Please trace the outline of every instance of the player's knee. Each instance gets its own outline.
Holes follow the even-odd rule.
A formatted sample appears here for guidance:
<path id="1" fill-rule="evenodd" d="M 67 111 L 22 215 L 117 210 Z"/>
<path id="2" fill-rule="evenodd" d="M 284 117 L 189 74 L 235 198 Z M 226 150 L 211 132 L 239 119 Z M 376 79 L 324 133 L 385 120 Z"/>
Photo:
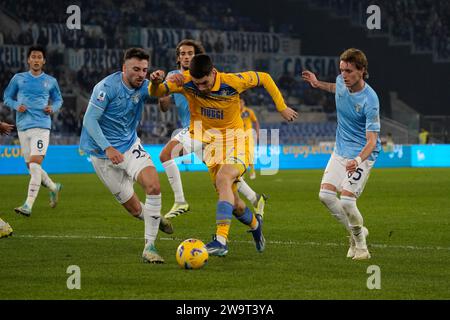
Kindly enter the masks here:
<path id="1" fill-rule="evenodd" d="M 170 151 L 165 148 L 161 151 L 159 158 L 160 158 L 161 163 L 163 163 L 167 161 L 171 160 L 171 155 Z"/>
<path id="2" fill-rule="evenodd" d="M 160 187 L 159 183 L 155 183 L 155 184 L 148 185 L 144 187 L 144 190 L 147 195 L 159 195 L 160 193 Z"/>
<path id="3" fill-rule="evenodd" d="M 353 209 L 357 208 L 356 205 L 356 198 L 350 197 L 343 197 L 341 196 L 340 202 L 343 209 L 347 212 L 351 212 Z"/>
<path id="4" fill-rule="evenodd" d="M 328 206 L 338 201 L 338 199 L 336 195 L 336 192 L 327 190 L 321 189 L 319 193 L 319 199 L 324 205 Z"/>
<path id="5" fill-rule="evenodd" d="M 232 181 L 227 175 L 219 174 L 218 174 L 216 178 L 216 187 L 219 192 L 222 190 L 224 190 L 232 187 Z"/>

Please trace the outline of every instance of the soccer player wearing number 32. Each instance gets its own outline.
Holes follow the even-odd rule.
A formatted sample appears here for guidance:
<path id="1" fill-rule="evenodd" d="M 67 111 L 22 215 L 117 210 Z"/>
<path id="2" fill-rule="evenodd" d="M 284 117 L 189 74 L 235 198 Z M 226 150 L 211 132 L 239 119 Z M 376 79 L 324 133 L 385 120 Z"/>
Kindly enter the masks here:
<path id="1" fill-rule="evenodd" d="M 364 53 L 357 49 L 351 48 L 342 53 L 340 57 L 340 75 L 337 76 L 336 83 L 319 82 L 313 72 L 307 71 L 302 72 L 302 78 L 310 83 L 312 87 L 335 93 L 337 116 L 336 146 L 323 175 L 319 197 L 321 202 L 325 204 L 335 218 L 344 225 L 350 234 L 350 247 L 346 256 L 358 260 L 363 260 L 371 258 L 365 241 L 369 231 L 363 224 L 363 218 L 356 204 L 356 200 L 361 194 L 367 181 L 371 170 L 379 153 L 381 146 L 379 135 L 380 130 L 379 101 L 376 93 L 365 81 L 368 77 L 368 62 Z M 337 198 L 337 192 L 340 192 L 340 199 Z"/>
<path id="2" fill-rule="evenodd" d="M 32 208 L 39 191 L 41 184 L 50 189 L 50 205 L 53 209 L 56 206 L 61 188 L 61 184 L 53 182 L 41 166 L 49 144 L 49 138 L 51 126 L 51 115 L 55 112 L 59 110 L 63 102 L 57 80 L 53 77 L 43 72 L 43 67 L 46 62 L 45 49 L 40 46 L 31 46 L 28 51 L 28 56 L 29 71 L 14 75 L 4 93 L 4 102 L 6 106 L 16 111 L 16 125 L 23 155 L 31 176 L 29 183 L 27 199 L 22 206 L 15 208 L 15 211 L 26 216 L 30 216 L 32 212 Z"/>
<path id="3" fill-rule="evenodd" d="M 113 73 L 102 80 L 94 87 L 84 119 L 80 142 L 80 149 L 89 154 L 94 168 L 99 178 L 115 197 L 132 216 L 144 221 L 145 229 L 145 246 L 142 255 L 144 262 L 153 263 L 164 263 L 164 259 L 158 253 L 155 246 L 155 242 L 159 228 L 166 233 L 173 233 L 171 222 L 160 216 L 161 206 L 161 197 L 159 180 L 155 167 L 149 154 L 144 150 L 137 135 L 136 129 L 140 121 L 145 101 L 149 96 L 147 89 L 149 81 L 145 79 L 148 71 L 149 61 L 149 55 L 141 48 L 129 48 L 124 55 L 123 70 Z M 133 188 L 135 180 L 141 185 L 146 194 L 145 204 L 141 203 Z"/>

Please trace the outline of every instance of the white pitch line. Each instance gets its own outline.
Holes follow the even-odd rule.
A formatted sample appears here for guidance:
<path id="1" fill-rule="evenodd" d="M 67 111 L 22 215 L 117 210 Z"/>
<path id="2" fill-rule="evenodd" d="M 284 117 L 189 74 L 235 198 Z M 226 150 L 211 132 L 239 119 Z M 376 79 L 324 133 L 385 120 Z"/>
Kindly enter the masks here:
<path id="1" fill-rule="evenodd" d="M 115 240 L 143 240 L 143 237 L 130 237 L 122 236 L 124 237 L 112 236 L 91 236 L 69 235 L 12 235 L 16 238 L 51 239 L 83 239 L 87 240 L 89 239 L 96 240 L 100 239 Z M 395 249 L 418 250 L 437 250 L 450 251 L 450 247 L 432 246 L 425 246 L 425 247 L 410 245 L 398 245 L 376 244 L 369 243 L 369 247 L 379 248 L 386 249 Z M 347 244 L 341 243 L 329 243 L 311 242 L 307 242 L 272 240 L 271 242 L 270 240 L 265 242 L 269 244 L 282 245 L 307 246 L 333 246 L 331 247 L 347 246 Z M 182 241 L 186 239 L 167 237 L 160 237 L 159 240 L 166 241 Z M 229 242 L 236 243 L 253 243 L 253 241 L 237 240 L 232 240 Z"/>

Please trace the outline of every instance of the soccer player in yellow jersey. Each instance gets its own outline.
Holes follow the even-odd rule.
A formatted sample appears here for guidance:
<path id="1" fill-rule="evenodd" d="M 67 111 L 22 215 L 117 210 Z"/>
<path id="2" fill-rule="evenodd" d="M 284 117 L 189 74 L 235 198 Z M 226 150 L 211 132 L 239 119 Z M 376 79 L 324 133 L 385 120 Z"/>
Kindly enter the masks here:
<path id="1" fill-rule="evenodd" d="M 204 146 L 204 160 L 207 166 L 216 189 L 219 195 L 216 214 L 216 222 L 217 230 L 213 240 L 206 245 L 209 255 L 224 256 L 228 253 L 227 241 L 232 217 L 234 214 L 238 220 L 249 226 L 256 244 L 257 251 L 262 252 L 265 247 L 265 240 L 262 231 L 262 220 L 260 215 L 254 215 L 239 196 L 235 184 L 245 171 L 249 163 L 248 140 L 244 132 L 243 120 L 240 115 L 240 93 L 248 89 L 262 85 L 270 94 L 283 118 L 291 122 L 297 118 L 297 113 L 286 105 L 280 92 L 269 74 L 261 72 L 244 72 L 233 74 L 220 73 L 215 69 L 209 55 L 199 54 L 192 59 L 188 71 L 182 74 L 174 74 L 163 83 L 164 72 L 160 70 L 153 72 L 150 76 L 151 81 L 149 88 L 150 95 L 159 97 L 174 93 L 181 93 L 188 99 L 191 115 L 190 132 L 193 139 L 201 141 Z"/>
<path id="2" fill-rule="evenodd" d="M 250 161 L 249 159 L 250 175 L 250 179 L 256 179 L 256 173 L 254 167 L 254 141 L 258 139 L 260 126 L 257 118 L 253 110 L 247 107 L 245 101 L 242 97 L 240 100 L 240 105 L 241 117 L 244 123 L 244 130 L 248 137 L 249 141 Z M 254 127 L 255 131 L 253 131 L 253 123 L 255 128 Z"/>

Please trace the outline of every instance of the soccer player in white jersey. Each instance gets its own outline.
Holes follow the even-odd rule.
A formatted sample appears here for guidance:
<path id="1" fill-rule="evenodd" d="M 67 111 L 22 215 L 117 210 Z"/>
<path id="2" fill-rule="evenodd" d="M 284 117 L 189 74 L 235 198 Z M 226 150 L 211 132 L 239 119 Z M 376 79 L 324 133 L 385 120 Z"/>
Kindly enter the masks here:
<path id="1" fill-rule="evenodd" d="M 371 258 L 365 241 L 369 231 L 363 224 L 363 218 L 356 204 L 356 200 L 361 194 L 368 179 L 370 172 L 381 149 L 381 144 L 379 136 L 380 129 L 379 106 L 379 100 L 376 93 L 365 80 L 368 76 L 368 62 L 366 56 L 361 50 L 350 48 L 342 53 L 340 57 L 340 73 L 337 77 L 335 83 L 320 82 L 311 71 L 302 71 L 302 78 L 310 83 L 312 87 L 335 93 L 337 117 L 336 145 L 333 153 L 328 163 L 323 176 L 319 196 L 321 202 L 325 204 L 335 218 L 344 225 L 350 234 L 350 247 L 346 256 L 355 260 L 362 260 Z M 340 191 L 340 200 L 336 195 Z"/>
<path id="2" fill-rule="evenodd" d="M 170 107 L 173 98 L 181 124 L 183 129 L 170 140 L 164 147 L 160 155 L 160 160 L 168 177 L 170 184 L 174 194 L 174 205 L 164 217 L 170 219 L 176 217 L 189 211 L 189 205 L 185 199 L 180 173 L 174 159 L 180 156 L 191 153 L 195 153 L 198 159 L 202 160 L 202 144 L 191 138 L 189 131 L 190 119 L 190 113 L 188 101 L 183 94 L 175 93 L 168 96 L 159 98 L 159 107 L 162 112 L 166 112 Z M 189 69 L 189 64 L 194 56 L 205 52 L 203 46 L 197 41 L 190 39 L 184 39 L 177 44 L 176 51 L 176 61 L 179 69 L 171 71 L 167 75 L 168 79 L 173 74 L 181 74 Z M 250 188 L 241 176 L 238 185 L 238 190 L 252 203 L 257 214 L 264 215 L 264 207 L 267 196 L 264 194 L 259 194 Z"/>
<path id="3" fill-rule="evenodd" d="M 42 46 L 31 46 L 28 50 L 28 63 L 30 68 L 28 72 L 18 73 L 14 75 L 4 93 L 4 104 L 8 107 L 16 111 L 16 125 L 23 155 L 31 177 L 29 183 L 27 199 L 22 206 L 15 208 L 15 211 L 26 216 L 30 216 L 32 212 L 32 208 L 39 191 L 41 184 L 50 189 L 50 205 L 53 209 L 58 201 L 60 191 L 62 187 L 60 183 L 54 183 L 50 178 L 47 173 L 41 166 L 49 144 L 49 140 L 51 125 L 51 115 L 55 112 L 59 110 L 63 102 L 57 80 L 43 71 L 44 64 L 46 63 L 45 50 Z"/>
<path id="4" fill-rule="evenodd" d="M 142 256 L 144 262 L 155 263 L 164 263 L 164 260 L 156 250 L 155 243 L 159 226 L 165 233 L 173 233 L 171 222 L 160 216 L 161 206 L 161 197 L 159 180 L 155 167 L 149 154 L 144 150 L 137 135 L 136 129 L 141 118 L 145 100 L 149 97 L 146 78 L 149 64 L 149 55 L 141 48 L 131 48 L 125 51 L 123 69 L 108 76 L 102 80 L 94 87 L 84 119 L 80 142 L 80 149 L 90 155 L 95 171 L 100 179 L 129 213 L 140 220 L 144 220 L 145 228 L 145 245 Z M 141 203 L 133 188 L 135 180 L 141 185 L 146 194 L 145 204 Z"/>

